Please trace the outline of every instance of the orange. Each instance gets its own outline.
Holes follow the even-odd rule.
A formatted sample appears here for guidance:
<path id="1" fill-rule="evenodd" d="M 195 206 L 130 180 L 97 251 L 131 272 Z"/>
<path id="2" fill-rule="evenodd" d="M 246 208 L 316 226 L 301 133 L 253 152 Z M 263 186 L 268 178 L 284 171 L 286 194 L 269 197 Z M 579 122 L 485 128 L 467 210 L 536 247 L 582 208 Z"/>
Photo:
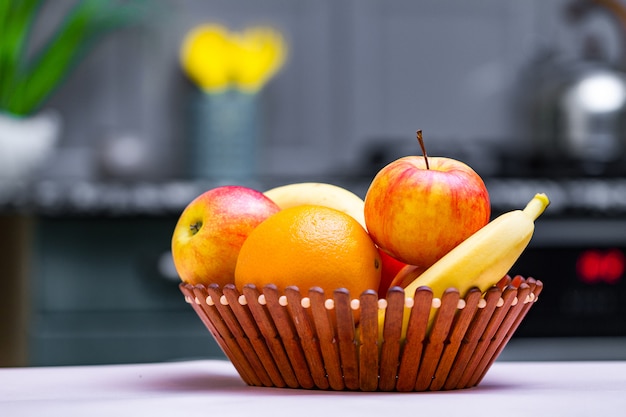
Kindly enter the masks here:
<path id="1" fill-rule="evenodd" d="M 351 297 L 356 298 L 365 290 L 377 290 L 380 282 L 382 265 L 379 252 L 366 230 L 352 217 L 332 208 L 310 205 L 303 205 L 281 210 L 260 223 L 249 235 L 242 246 L 238 258 L 235 271 L 235 284 L 240 292 L 245 284 L 253 284 L 261 290 L 266 284 L 273 284 L 282 292 L 288 286 L 297 286 L 304 297 L 311 287 L 321 287 L 328 296 L 336 289 L 345 287 L 350 293 Z"/>

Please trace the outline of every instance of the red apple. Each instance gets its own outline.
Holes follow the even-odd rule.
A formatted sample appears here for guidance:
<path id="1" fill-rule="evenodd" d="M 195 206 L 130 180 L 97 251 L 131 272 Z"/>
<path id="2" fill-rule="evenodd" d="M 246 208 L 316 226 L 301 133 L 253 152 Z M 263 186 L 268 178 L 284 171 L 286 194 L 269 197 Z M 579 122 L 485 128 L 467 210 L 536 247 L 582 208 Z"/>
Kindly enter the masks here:
<path id="1" fill-rule="evenodd" d="M 243 186 L 221 186 L 205 192 L 193 200 L 183 211 L 174 230 L 171 247 L 175 267 L 182 281 L 195 285 L 216 283 L 222 286 L 234 282 L 234 273 L 237 259 L 241 246 L 251 231 L 268 217 L 280 211 L 279 207 L 261 192 Z"/>
<path id="2" fill-rule="evenodd" d="M 407 264 L 428 267 L 476 231 L 488 223 L 491 213 L 489 195 L 483 180 L 473 169 L 461 161 L 444 157 L 428 157 L 421 140 L 421 131 L 418 131 L 418 139 L 424 153 L 423 157 L 415 156 L 407 156 L 396 160 L 383 167 L 375 176 L 367 192 L 365 199 L 364 215 L 368 231 L 377 245 L 393 257 Z"/>
<path id="3" fill-rule="evenodd" d="M 379 248 L 378 250 L 380 254 L 382 266 L 381 271 L 381 279 L 378 290 L 378 294 L 379 298 L 384 298 L 386 295 L 388 289 L 389 289 L 394 278 L 397 274 L 406 264 L 394 258 Z"/>
<path id="4" fill-rule="evenodd" d="M 413 265 L 406 265 L 400 269 L 396 275 L 392 280 L 389 288 L 396 286 L 403 288 L 405 288 L 419 277 L 427 268 L 422 267 Z"/>

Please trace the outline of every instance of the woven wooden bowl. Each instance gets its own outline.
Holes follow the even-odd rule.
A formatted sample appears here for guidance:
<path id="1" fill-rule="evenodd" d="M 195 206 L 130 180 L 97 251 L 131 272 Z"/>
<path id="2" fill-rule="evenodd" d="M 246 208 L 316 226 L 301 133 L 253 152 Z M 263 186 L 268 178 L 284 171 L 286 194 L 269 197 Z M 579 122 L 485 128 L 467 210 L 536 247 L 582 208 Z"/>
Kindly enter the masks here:
<path id="1" fill-rule="evenodd" d="M 478 289 L 470 290 L 463 299 L 455 288 L 447 290 L 441 299 L 433 298 L 431 290 L 425 287 L 418 289 L 413 298 L 406 297 L 402 288 L 391 288 L 385 299 L 378 299 L 376 292 L 368 290 L 354 300 L 346 290 L 340 289 L 328 295 L 318 288 L 312 288 L 304 298 L 295 287 L 287 288 L 282 296 L 271 284 L 260 290 L 252 286 L 246 286 L 241 294 L 232 284 L 224 287 L 180 284 L 180 289 L 245 382 L 253 386 L 281 387 L 332 390 L 388 391 L 431 391 L 469 388 L 477 385 L 501 352 L 542 290 L 542 281 L 518 276 L 481 294 Z M 402 314 L 410 314 L 406 337 L 402 336 Z M 384 325 L 379 329 L 379 309 L 385 309 Z"/>

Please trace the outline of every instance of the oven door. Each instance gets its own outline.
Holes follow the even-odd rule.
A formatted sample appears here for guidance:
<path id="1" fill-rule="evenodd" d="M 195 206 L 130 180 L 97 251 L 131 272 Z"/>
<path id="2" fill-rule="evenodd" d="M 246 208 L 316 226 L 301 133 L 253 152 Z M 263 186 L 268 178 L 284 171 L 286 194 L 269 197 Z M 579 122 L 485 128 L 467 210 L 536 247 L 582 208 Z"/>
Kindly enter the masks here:
<path id="1" fill-rule="evenodd" d="M 533 277 L 544 282 L 544 288 L 536 305 L 532 308 L 516 333 L 516 337 L 626 337 L 626 219 L 594 219 L 572 218 L 562 219 L 544 218 L 539 219 L 534 237 L 529 246 L 512 269 L 510 273 Z"/>

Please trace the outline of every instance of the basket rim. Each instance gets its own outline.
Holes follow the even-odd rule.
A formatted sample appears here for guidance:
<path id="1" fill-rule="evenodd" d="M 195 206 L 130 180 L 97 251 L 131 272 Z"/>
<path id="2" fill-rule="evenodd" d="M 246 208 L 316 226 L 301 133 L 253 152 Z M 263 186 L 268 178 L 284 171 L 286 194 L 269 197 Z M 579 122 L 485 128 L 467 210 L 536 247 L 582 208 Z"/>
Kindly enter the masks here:
<path id="1" fill-rule="evenodd" d="M 358 295 L 351 297 L 351 301 L 358 300 L 363 296 L 369 296 L 376 295 L 381 309 L 386 308 L 385 301 L 391 297 L 395 298 L 402 294 L 405 299 L 406 307 L 411 308 L 416 293 L 428 293 L 432 295 L 432 308 L 440 308 L 441 300 L 446 293 L 455 293 L 459 295 L 459 309 L 464 308 L 462 300 L 472 293 L 478 290 L 484 296 L 488 292 L 498 290 L 503 294 L 508 288 L 517 290 L 530 286 L 543 288 L 543 281 L 530 277 L 524 277 L 518 274 L 511 278 L 508 274 L 503 280 L 483 291 L 476 287 L 472 287 L 463 294 L 455 287 L 448 287 L 440 297 L 435 297 L 431 288 L 425 285 L 417 287 L 414 295 L 408 295 L 402 287 L 396 286 L 388 288 L 385 297 L 378 297 L 378 291 L 371 289 L 365 290 Z M 178 287 L 192 289 L 206 289 L 235 290 L 240 294 L 241 302 L 246 303 L 246 294 L 243 288 L 256 290 L 260 292 L 260 302 L 264 305 L 264 291 L 278 291 L 280 295 L 279 302 L 286 307 L 286 292 L 299 292 L 305 301 L 309 298 L 306 294 L 314 293 L 328 295 L 342 294 L 351 296 L 349 290 L 342 287 L 327 291 L 318 286 L 312 286 L 305 294 L 297 285 L 289 285 L 282 291 L 273 283 L 268 284 L 258 287 L 254 284 L 245 284 L 241 291 L 233 282 L 223 285 L 216 283 L 199 283 L 193 284 L 185 282 L 181 282 Z M 530 291 L 523 303 L 535 302 L 539 299 L 535 291 Z M 210 304 L 217 302 L 211 298 Z M 326 300 L 333 300 L 330 296 Z"/>

